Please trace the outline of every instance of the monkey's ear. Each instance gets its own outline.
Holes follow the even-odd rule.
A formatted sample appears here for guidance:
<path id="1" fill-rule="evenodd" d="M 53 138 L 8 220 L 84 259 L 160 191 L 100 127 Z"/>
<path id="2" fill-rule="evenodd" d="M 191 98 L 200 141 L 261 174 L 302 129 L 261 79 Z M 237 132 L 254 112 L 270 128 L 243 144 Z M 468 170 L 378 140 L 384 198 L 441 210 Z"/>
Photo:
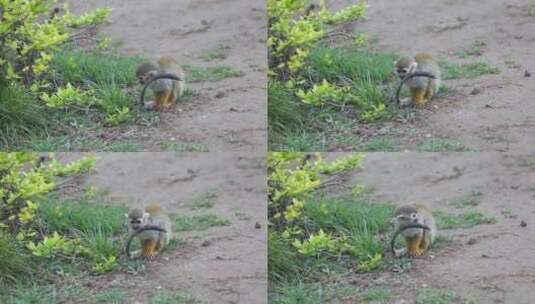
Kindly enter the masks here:
<path id="1" fill-rule="evenodd" d="M 143 221 L 149 220 L 148 219 L 150 216 L 151 215 L 147 212 L 144 212 L 142 217 Z"/>

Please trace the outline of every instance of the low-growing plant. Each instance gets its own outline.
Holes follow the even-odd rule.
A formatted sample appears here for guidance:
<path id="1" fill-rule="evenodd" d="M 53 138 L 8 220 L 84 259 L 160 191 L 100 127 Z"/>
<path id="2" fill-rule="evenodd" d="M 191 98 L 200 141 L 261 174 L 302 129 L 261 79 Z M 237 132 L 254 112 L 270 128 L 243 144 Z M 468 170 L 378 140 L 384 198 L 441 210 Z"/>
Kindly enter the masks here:
<path id="1" fill-rule="evenodd" d="M 57 1 L 49 0 L 39 0 L 33 1 L 16 0 L 12 1 L 3 1 L 0 22 L 0 35 L 2 39 L 0 46 L 0 78 L 12 81 L 21 80 L 25 83 L 30 83 L 43 74 L 50 71 L 49 66 L 53 56 L 53 52 L 59 50 L 60 46 L 67 42 L 72 35 L 72 29 L 82 29 L 91 25 L 97 25 L 103 23 L 111 10 L 105 8 L 97 9 L 78 17 L 73 16 L 67 9 L 64 14 L 57 14 L 50 18 L 50 13 Z"/>

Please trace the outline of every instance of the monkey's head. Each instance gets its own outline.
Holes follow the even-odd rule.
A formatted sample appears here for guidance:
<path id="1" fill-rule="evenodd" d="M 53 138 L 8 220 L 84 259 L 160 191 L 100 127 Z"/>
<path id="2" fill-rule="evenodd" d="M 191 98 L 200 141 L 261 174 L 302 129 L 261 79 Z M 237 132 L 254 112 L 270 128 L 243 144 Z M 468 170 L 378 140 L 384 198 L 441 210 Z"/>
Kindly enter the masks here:
<path id="1" fill-rule="evenodd" d="M 140 84 L 144 85 L 144 84 L 148 82 L 149 79 L 158 73 L 158 66 L 155 64 L 151 62 L 144 62 L 146 63 L 141 63 L 137 68 L 136 72 L 136 76 Z"/>
<path id="2" fill-rule="evenodd" d="M 135 231 L 142 227 L 144 227 L 148 222 L 150 215 L 149 213 L 145 212 L 141 209 L 137 208 L 131 210 L 128 214 L 125 214 L 126 219 L 127 217 L 129 227 L 133 230 Z"/>
<path id="3" fill-rule="evenodd" d="M 395 63 L 395 72 L 399 78 L 403 79 L 407 74 L 410 74 L 416 71 L 418 64 L 414 58 L 409 56 L 405 56 L 401 58 Z"/>
<path id="4" fill-rule="evenodd" d="M 407 205 L 405 206 L 398 207 L 394 213 L 394 217 L 393 222 L 396 230 L 408 224 L 425 224 L 423 215 L 418 212 L 413 206 Z M 423 231 L 419 228 L 410 228 L 403 231 L 402 234 L 407 237 L 411 237 L 419 235 Z"/>

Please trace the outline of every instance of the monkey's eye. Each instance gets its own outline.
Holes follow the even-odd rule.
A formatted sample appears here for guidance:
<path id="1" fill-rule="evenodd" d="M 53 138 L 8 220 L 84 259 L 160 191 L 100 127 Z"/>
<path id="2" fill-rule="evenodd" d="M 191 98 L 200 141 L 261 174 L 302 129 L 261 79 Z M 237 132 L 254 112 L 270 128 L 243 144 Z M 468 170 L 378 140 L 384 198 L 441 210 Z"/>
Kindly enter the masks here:
<path id="1" fill-rule="evenodd" d="M 411 218 L 415 219 L 417 216 L 417 214 L 415 213 L 411 213 Z"/>
<path id="2" fill-rule="evenodd" d="M 138 219 L 134 220 L 131 220 L 131 224 L 139 224 L 142 222 Z"/>

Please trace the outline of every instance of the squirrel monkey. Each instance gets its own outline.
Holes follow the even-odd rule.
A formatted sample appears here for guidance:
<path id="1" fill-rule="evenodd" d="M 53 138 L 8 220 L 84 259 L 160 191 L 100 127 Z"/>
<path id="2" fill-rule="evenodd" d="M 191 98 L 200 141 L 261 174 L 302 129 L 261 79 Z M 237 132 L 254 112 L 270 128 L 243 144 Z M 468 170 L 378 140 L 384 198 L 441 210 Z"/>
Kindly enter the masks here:
<path id="1" fill-rule="evenodd" d="M 185 88 L 185 77 L 183 69 L 178 65 L 174 59 L 168 56 L 162 56 L 157 62 L 157 64 L 150 62 L 141 63 L 137 68 L 136 72 L 136 76 L 140 84 L 144 86 L 141 95 L 141 104 L 145 106 L 148 109 L 154 109 L 158 111 L 166 110 L 179 98 L 183 95 Z M 155 100 L 144 103 L 144 97 L 145 91 L 148 85 L 153 92 Z"/>
<path id="2" fill-rule="evenodd" d="M 151 204 L 143 210 L 138 208 L 132 210 L 127 214 L 125 214 L 131 231 L 135 233 L 131 236 L 137 236 L 141 242 L 142 250 L 132 254 L 132 256 L 154 257 L 158 251 L 162 250 L 164 246 L 168 245 L 171 239 L 172 230 L 171 229 L 171 222 L 169 217 L 161 208 L 158 204 Z M 127 248 L 127 254 L 129 254 L 129 248 L 132 238 L 128 241 Z"/>
<path id="3" fill-rule="evenodd" d="M 401 101 L 401 105 L 408 105 L 411 103 L 415 106 L 421 106 L 431 99 L 438 92 L 441 82 L 441 77 L 440 68 L 430 54 L 424 53 L 419 53 L 412 57 L 406 56 L 399 59 L 395 64 L 395 72 L 409 88 L 411 97 L 410 99 L 405 99 Z M 425 75 L 416 75 L 410 76 L 415 73 L 421 73 Z M 433 76 L 431 77 L 424 74 L 426 74 Z"/>
<path id="4" fill-rule="evenodd" d="M 396 232 L 401 231 L 401 235 L 406 239 L 407 248 L 395 253 L 398 256 L 408 253 L 411 256 L 420 256 L 425 252 L 434 241 L 437 233 L 437 228 L 435 219 L 431 211 L 425 207 L 419 204 L 410 204 L 398 207 L 394 213 L 394 228 Z M 415 225 L 415 223 L 426 227 L 424 228 L 405 228 L 408 226 Z"/>

